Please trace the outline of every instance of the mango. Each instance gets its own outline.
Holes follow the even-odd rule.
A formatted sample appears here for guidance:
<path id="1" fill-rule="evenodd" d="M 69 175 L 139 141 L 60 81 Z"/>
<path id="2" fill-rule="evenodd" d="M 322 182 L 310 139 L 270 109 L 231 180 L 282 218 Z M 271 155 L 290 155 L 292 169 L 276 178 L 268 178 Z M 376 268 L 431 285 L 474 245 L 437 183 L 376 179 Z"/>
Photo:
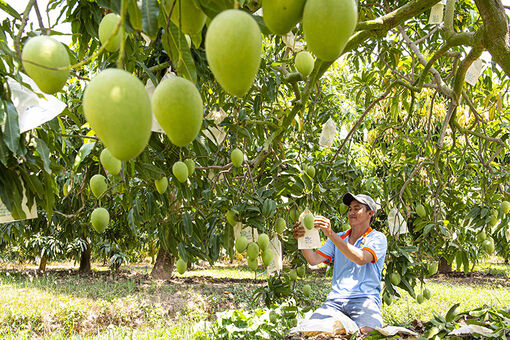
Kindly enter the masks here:
<path id="1" fill-rule="evenodd" d="M 70 61 L 68 53 L 64 45 L 52 38 L 47 36 L 36 36 L 28 40 L 25 45 L 22 52 L 22 58 L 23 66 L 26 72 L 43 92 L 50 94 L 60 91 L 65 84 L 70 74 L 70 70 L 63 71 L 51 70 L 44 67 L 55 68 L 66 67 L 70 66 Z M 43 66 L 35 65 L 38 64 Z"/>
<path id="2" fill-rule="evenodd" d="M 205 48 L 207 60 L 211 70 L 216 79 L 225 91 L 232 95 L 240 97 L 244 96 L 252 85 L 260 65 L 262 50 L 262 42 L 261 33 L 257 23 L 249 14 L 243 11 L 235 9 L 231 9 L 222 12 L 215 17 L 211 22 L 208 28 L 205 40 Z"/>
<path id="3" fill-rule="evenodd" d="M 86 119 L 99 138 L 114 157 L 122 161 L 127 161 L 139 155 L 147 145 L 151 134 L 152 118 L 150 99 L 142 82 L 127 71 L 116 69 L 106 69 L 93 78 L 85 90 L 83 97 L 83 108 Z"/>
<path id="4" fill-rule="evenodd" d="M 197 136 L 201 129 L 203 118 L 203 103 L 199 92 L 195 85 L 189 80 L 179 77 L 173 77 L 164 80 L 158 85 L 154 92 L 152 99 L 152 108 L 156 118 L 172 143 L 175 145 L 182 147 L 191 143 Z"/>

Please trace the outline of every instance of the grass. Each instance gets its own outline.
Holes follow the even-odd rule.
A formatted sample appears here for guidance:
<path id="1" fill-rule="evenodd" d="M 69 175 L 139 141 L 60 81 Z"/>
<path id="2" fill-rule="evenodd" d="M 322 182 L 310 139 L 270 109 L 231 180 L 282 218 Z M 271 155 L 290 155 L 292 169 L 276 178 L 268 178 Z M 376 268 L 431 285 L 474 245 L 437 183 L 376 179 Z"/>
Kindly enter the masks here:
<path id="1" fill-rule="evenodd" d="M 507 309 L 510 304 L 510 287 L 500 288 L 496 286 L 484 286 L 478 285 L 453 283 L 445 281 L 433 280 L 426 282 L 426 286 L 431 292 L 431 299 L 419 304 L 406 292 L 402 294 L 402 298 L 392 302 L 391 306 L 383 306 L 382 312 L 384 324 L 393 325 L 403 325 L 407 326 L 414 320 L 420 320 L 427 321 L 432 318 L 434 312 L 444 316 L 451 306 L 456 303 L 460 303 L 460 310 L 465 311 L 484 306 L 492 307 L 498 309 Z"/>
<path id="2" fill-rule="evenodd" d="M 510 278 L 510 266 L 509 264 L 499 263 L 489 262 L 485 262 L 483 263 L 477 264 L 474 269 L 475 272 L 480 272 L 487 273 L 493 275 L 505 277 Z"/>
<path id="3" fill-rule="evenodd" d="M 32 339 L 37 337 L 51 339 L 191 339 L 195 325 L 201 321 L 214 319 L 215 313 L 231 309 L 257 309 L 263 307 L 263 302 L 253 301 L 252 294 L 255 289 L 265 285 L 264 281 L 251 282 L 255 275 L 244 267 L 231 266 L 205 267 L 195 269 L 169 281 L 152 281 L 146 275 L 148 267 L 132 265 L 115 277 L 103 272 L 96 272 L 90 276 L 80 276 L 74 271 L 51 270 L 42 275 L 25 268 L 17 270 L 0 270 L 0 338 L 5 339 Z M 453 304 L 460 302 L 462 311 L 484 306 L 507 309 L 510 304 L 510 285 L 499 283 L 509 279 L 510 266 L 502 264 L 485 264 L 475 268 L 481 273 L 490 273 L 498 276 L 489 281 L 464 279 L 434 278 L 425 282 L 433 297 L 420 305 L 405 292 L 389 306 L 382 306 L 384 324 L 407 326 L 415 319 L 426 321 L 430 320 L 433 311 L 444 315 Z M 330 278 L 313 273 L 295 283 L 299 290 L 306 282 L 312 286 L 312 297 L 306 304 L 317 307 L 324 301 L 331 287 Z M 264 279 L 263 275 L 258 274 L 257 279 Z"/>

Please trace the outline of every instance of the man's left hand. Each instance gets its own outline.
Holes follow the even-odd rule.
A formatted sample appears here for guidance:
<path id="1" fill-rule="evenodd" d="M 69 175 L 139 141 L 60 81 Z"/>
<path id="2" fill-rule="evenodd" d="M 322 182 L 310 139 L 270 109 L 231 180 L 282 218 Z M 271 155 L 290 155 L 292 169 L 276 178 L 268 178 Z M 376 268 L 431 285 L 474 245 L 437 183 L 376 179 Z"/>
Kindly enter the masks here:
<path id="1" fill-rule="evenodd" d="M 314 220 L 314 224 L 315 228 L 320 228 L 327 237 L 329 238 L 334 232 L 331 227 L 331 224 L 329 219 L 325 217 L 321 216 L 315 216 Z"/>

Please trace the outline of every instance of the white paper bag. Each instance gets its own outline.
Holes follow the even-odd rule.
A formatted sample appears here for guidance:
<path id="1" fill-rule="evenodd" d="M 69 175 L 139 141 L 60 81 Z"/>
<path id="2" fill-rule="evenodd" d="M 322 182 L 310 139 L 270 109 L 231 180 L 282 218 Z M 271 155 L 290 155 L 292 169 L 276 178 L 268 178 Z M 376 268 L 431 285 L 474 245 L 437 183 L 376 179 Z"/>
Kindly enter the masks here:
<path id="1" fill-rule="evenodd" d="M 298 249 L 316 249 L 321 247 L 321 243 L 320 239 L 319 230 L 315 228 L 310 229 L 304 228 L 305 232 L 304 236 L 298 239 Z M 303 220 L 306 215 L 311 213 L 307 207 L 299 217 L 299 220 L 303 226 L 304 225 Z"/>
<path id="2" fill-rule="evenodd" d="M 418 336 L 419 334 L 403 327 L 389 326 L 383 327 L 385 328 L 376 327 L 375 330 L 387 337 L 396 335 L 397 334 L 405 335 Z"/>
<path id="3" fill-rule="evenodd" d="M 323 126 L 319 140 L 319 144 L 322 146 L 330 148 L 333 144 L 337 131 L 336 125 L 334 121 L 330 118 L 329 118 Z"/>
<path id="4" fill-rule="evenodd" d="M 245 236 L 249 243 L 250 242 L 257 242 L 258 238 L 258 233 L 257 229 L 249 227 L 243 228 L 241 227 L 243 226 L 241 222 L 237 222 L 235 226 L 234 227 L 234 235 L 235 241 L 238 237 L 243 236 Z"/>
<path id="5" fill-rule="evenodd" d="M 470 66 L 466 72 L 465 79 L 466 82 L 473 86 L 476 84 L 482 72 L 483 64 L 483 62 L 481 58 L 479 58 L 473 62 Z"/>
<path id="6" fill-rule="evenodd" d="M 389 213 L 388 216 L 388 224 L 390 232 L 390 235 L 395 236 L 401 234 L 408 233 L 407 223 L 406 222 L 404 218 L 401 214 L 396 208 L 392 208 Z"/>
<path id="7" fill-rule="evenodd" d="M 276 236 L 270 241 L 269 248 L 273 250 L 274 256 L 272 263 L 267 267 L 267 273 L 270 274 L 276 271 L 280 271 L 283 269 L 282 250 L 282 245 L 280 240 Z"/>
<path id="8" fill-rule="evenodd" d="M 440 2 L 433 6 L 430 13 L 428 24 L 441 24 L 443 21 L 443 17 L 444 5 Z"/>

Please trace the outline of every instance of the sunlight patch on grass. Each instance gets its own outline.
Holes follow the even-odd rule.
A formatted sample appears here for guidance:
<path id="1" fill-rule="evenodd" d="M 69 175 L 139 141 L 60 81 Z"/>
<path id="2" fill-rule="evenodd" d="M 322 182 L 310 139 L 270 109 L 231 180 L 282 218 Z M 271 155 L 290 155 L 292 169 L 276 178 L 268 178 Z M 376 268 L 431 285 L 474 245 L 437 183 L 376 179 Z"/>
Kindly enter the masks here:
<path id="1" fill-rule="evenodd" d="M 263 271 L 259 269 L 256 277 L 253 271 L 247 268 L 243 267 L 213 267 L 209 268 L 194 269 L 189 271 L 187 271 L 183 275 L 176 274 L 177 277 L 197 277 L 210 276 L 216 278 L 248 279 L 255 279 L 265 280 L 267 276 Z"/>
<path id="2" fill-rule="evenodd" d="M 485 263 L 480 263 L 475 266 L 474 271 L 477 272 L 482 272 L 494 275 L 501 276 L 509 277 L 510 279 L 510 264 L 498 263 L 491 263 L 483 262 Z"/>

